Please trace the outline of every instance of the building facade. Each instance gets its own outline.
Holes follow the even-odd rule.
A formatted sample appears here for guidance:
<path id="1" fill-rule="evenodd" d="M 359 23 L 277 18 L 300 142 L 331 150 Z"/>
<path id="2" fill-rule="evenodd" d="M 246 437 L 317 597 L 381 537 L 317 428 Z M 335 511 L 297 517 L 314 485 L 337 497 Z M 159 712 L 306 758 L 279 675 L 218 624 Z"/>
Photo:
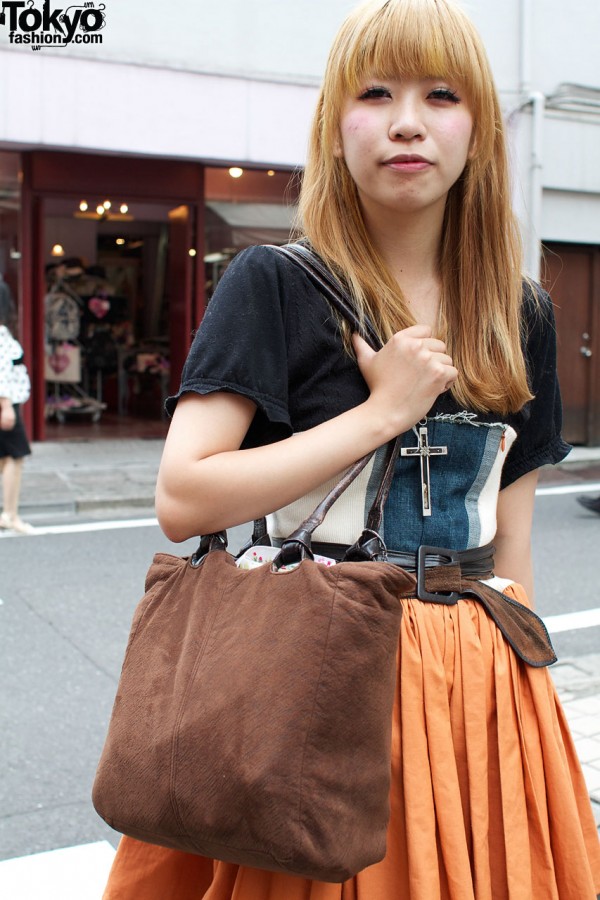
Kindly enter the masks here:
<path id="1" fill-rule="evenodd" d="M 284 242 L 291 228 L 311 117 L 330 41 L 353 2 L 349 0 L 303 0 L 301 8 L 279 0 L 231 0 L 227 4 L 171 2 L 167 7 L 149 0 L 104 0 L 61 9 L 58 0 L 35 0 L 28 4 L 4 0 L 0 17 L 0 269 L 18 297 L 22 337 L 34 379 L 33 400 L 27 407 L 33 437 L 68 435 L 71 424 L 89 421 L 95 429 L 117 418 L 133 429 L 140 419 L 161 419 L 162 397 L 177 385 L 190 338 L 215 283 L 233 255 L 248 243 Z M 550 287 L 557 306 L 560 372 L 564 392 L 566 437 L 577 444 L 600 443 L 600 77 L 594 46 L 600 27 L 600 7 L 595 0 L 573 0 L 568 8 L 554 0 L 505 0 L 500 9 L 492 0 L 463 0 L 483 36 L 496 77 L 509 130 L 514 174 L 514 200 L 523 227 L 528 271 Z"/>

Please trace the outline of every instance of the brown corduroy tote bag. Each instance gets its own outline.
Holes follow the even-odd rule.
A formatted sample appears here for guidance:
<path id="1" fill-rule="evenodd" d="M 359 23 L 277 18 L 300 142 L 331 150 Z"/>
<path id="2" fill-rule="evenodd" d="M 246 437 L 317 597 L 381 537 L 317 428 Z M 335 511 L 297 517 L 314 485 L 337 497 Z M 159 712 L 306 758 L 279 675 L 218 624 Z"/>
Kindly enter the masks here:
<path id="1" fill-rule="evenodd" d="M 342 881 L 384 857 L 389 809 L 391 724 L 400 618 L 399 594 L 410 588 L 415 579 L 397 566 L 383 563 L 347 562 L 328 567 L 306 558 L 294 571 L 277 572 L 269 565 L 249 571 L 240 570 L 226 550 L 212 550 L 197 569 L 188 559 L 158 553 L 147 576 L 147 592 L 136 610 L 109 729 L 94 784 L 93 799 L 98 813 L 116 830 L 145 841 L 222 860 L 327 881 Z"/>
<path id="2" fill-rule="evenodd" d="M 276 562 L 249 571 L 238 568 L 226 548 L 225 534 L 207 536 L 191 559 L 158 553 L 147 575 L 146 592 L 135 613 L 108 732 L 92 792 L 95 809 L 114 829 L 141 840 L 234 863 L 333 882 L 341 882 L 384 857 L 389 810 L 391 723 L 401 611 L 399 597 L 415 587 L 415 578 L 396 565 L 373 561 L 384 548 L 377 534 L 400 442 L 389 445 L 384 474 L 368 517 L 366 530 L 341 563 L 328 567 L 312 560 L 310 537 L 333 503 L 368 462 L 367 457 L 354 465 L 318 508 L 284 544 Z M 276 248 L 305 269 L 342 315 L 376 347 L 373 327 L 357 322 L 349 302 L 313 253 L 298 247 Z M 300 563 L 290 571 L 278 571 L 280 564 Z"/>

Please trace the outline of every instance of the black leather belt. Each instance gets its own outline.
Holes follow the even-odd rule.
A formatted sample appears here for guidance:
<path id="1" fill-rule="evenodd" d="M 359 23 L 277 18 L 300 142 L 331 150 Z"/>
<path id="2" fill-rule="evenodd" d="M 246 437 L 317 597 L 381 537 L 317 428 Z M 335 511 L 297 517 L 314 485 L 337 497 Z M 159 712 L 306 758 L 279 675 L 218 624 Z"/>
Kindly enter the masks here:
<path id="1" fill-rule="evenodd" d="M 430 568 L 449 564 L 460 565 L 461 575 L 485 579 L 493 576 L 495 546 L 490 543 L 481 547 L 458 551 L 426 545 L 422 545 L 417 552 L 394 550 L 387 549 L 385 557 L 381 556 L 381 561 L 396 564 L 409 571 L 417 572 L 422 568 Z M 348 549 L 348 545 L 312 541 L 311 546 L 313 554 L 332 558 L 338 561 L 343 559 Z"/>
<path id="2" fill-rule="evenodd" d="M 424 601 L 452 605 L 458 601 L 460 595 L 455 591 L 431 591 L 427 589 L 425 571 L 451 566 L 465 578 L 487 579 L 493 576 L 495 546 L 490 543 L 481 547 L 459 551 L 427 545 L 421 545 L 416 552 L 385 549 L 379 560 L 401 566 L 405 570 L 416 573 L 417 579 L 416 597 Z M 332 558 L 338 561 L 343 559 L 348 549 L 346 545 L 313 542 L 311 546 L 314 554 Z"/>

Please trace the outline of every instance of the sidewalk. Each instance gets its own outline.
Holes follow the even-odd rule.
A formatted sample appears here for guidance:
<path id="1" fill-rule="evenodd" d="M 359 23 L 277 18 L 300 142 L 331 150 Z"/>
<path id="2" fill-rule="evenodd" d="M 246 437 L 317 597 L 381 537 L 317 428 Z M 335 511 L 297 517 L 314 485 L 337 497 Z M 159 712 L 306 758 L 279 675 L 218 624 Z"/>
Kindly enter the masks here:
<path id="1" fill-rule="evenodd" d="M 90 514 L 120 510 L 120 514 L 137 509 L 139 515 L 147 514 L 154 508 L 154 489 L 164 441 L 160 439 L 120 439 L 116 440 L 74 441 L 33 443 L 31 456 L 26 459 L 24 466 L 20 510 L 23 518 L 35 524 L 38 517 L 48 518 L 58 515 Z"/>
<path id="2" fill-rule="evenodd" d="M 79 515 L 90 518 L 153 515 L 155 482 L 164 442 L 159 439 L 121 439 L 38 443 L 33 445 L 33 454 L 26 460 L 23 478 L 21 510 L 24 519 L 35 524 L 54 524 L 58 520 Z M 600 822 L 600 647 L 599 653 L 576 659 L 563 659 L 551 669 L 572 731 L 599 826 Z M 583 490 L 597 484 L 600 493 L 600 448 L 575 448 L 565 463 L 541 472 L 541 486 L 581 485 Z"/>
<path id="3" fill-rule="evenodd" d="M 25 520 L 40 516 L 46 517 L 58 514 L 92 514 L 111 509 L 132 510 L 138 509 L 141 516 L 153 508 L 155 482 L 164 443 L 162 439 L 133 439 L 93 440 L 33 443 L 31 456 L 25 460 L 21 498 L 21 513 Z M 542 471 L 540 483 L 545 484 L 600 482 L 600 447 L 594 448 L 574 448 L 564 464 Z"/>

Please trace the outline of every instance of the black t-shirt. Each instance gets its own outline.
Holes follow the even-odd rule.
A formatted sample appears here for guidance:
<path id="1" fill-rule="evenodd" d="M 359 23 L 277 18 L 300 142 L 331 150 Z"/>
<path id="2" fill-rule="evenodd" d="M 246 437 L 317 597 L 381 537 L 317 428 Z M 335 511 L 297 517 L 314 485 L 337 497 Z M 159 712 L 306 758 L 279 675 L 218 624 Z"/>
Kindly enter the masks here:
<path id="1" fill-rule="evenodd" d="M 167 411 L 172 414 L 178 397 L 185 392 L 204 394 L 223 390 L 246 396 L 257 405 L 257 412 L 243 444 L 244 448 L 276 441 L 310 428 L 364 402 L 369 392 L 356 363 L 343 348 L 338 323 L 329 305 L 302 270 L 267 246 L 255 246 L 240 253 L 231 263 L 220 282 L 197 333 L 185 364 L 179 393 L 167 401 Z M 502 488 L 538 466 L 561 461 L 571 448 L 561 439 L 561 404 L 556 372 L 555 328 L 551 300 L 540 288 L 540 304 L 534 302 L 527 287 L 524 307 L 527 363 L 534 400 L 519 412 L 502 418 L 495 414 L 476 414 L 480 423 L 503 421 L 518 433 L 502 470 Z M 464 412 L 449 394 L 441 395 L 429 415 L 450 416 Z"/>

